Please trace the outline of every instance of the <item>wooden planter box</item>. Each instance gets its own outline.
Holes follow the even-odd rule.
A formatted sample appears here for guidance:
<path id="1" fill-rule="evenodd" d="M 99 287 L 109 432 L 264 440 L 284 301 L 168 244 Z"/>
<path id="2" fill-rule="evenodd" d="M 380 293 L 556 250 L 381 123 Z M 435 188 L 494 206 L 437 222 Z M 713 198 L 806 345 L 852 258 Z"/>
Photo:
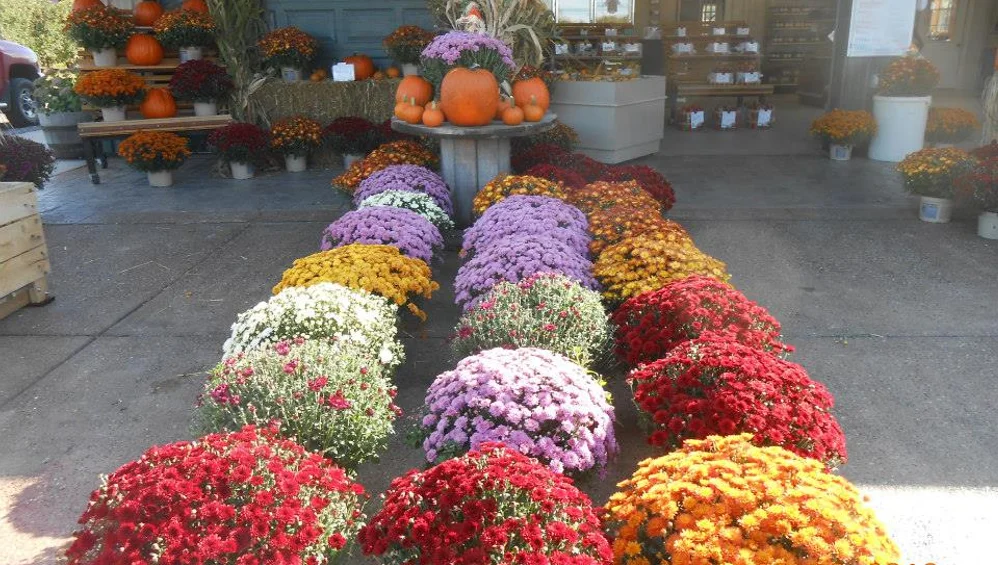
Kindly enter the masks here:
<path id="1" fill-rule="evenodd" d="M 576 129 L 580 138 L 579 151 L 604 163 L 615 164 L 658 152 L 661 140 L 664 135 L 666 100 L 666 85 L 664 76 L 645 76 L 633 80 L 617 82 L 583 81 L 560 81 L 553 85 L 550 110 L 558 115 L 558 120 Z"/>
<path id="2" fill-rule="evenodd" d="M 0 320 L 27 304 L 43 304 L 49 301 L 46 277 L 50 270 L 48 252 L 44 237 L 42 222 L 38 213 L 35 187 L 29 183 L 0 183 Z"/>

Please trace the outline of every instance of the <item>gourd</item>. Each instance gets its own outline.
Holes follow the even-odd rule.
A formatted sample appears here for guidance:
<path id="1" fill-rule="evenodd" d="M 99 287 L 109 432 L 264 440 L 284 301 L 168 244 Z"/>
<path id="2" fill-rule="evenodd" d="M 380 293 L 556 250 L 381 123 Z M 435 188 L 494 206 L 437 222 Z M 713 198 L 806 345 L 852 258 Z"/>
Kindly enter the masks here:
<path id="1" fill-rule="evenodd" d="M 163 47 L 156 38 L 148 34 L 138 33 L 131 36 L 126 44 L 125 53 L 128 62 L 134 65 L 145 66 L 157 65 L 163 60 L 164 54 Z"/>
<path id="2" fill-rule="evenodd" d="M 105 5 L 99 0 L 73 0 L 72 11 L 74 12 L 91 8 Z"/>
<path id="3" fill-rule="evenodd" d="M 396 91 L 396 101 L 403 100 L 410 98 L 414 98 L 417 104 L 425 106 L 433 97 L 433 87 L 431 83 L 420 76 L 411 75 L 402 79 Z"/>
<path id="4" fill-rule="evenodd" d="M 535 98 L 531 98 L 531 102 L 522 108 L 524 116 L 524 120 L 528 122 L 538 122 L 542 120 L 545 113 L 545 111 L 542 107 L 538 105 Z"/>
<path id="5" fill-rule="evenodd" d="M 184 0 L 181 6 L 181 10 L 187 10 L 205 13 L 209 13 L 209 9 L 205 1 L 206 0 Z"/>
<path id="6" fill-rule="evenodd" d="M 410 99 L 409 103 L 402 109 L 400 118 L 404 121 L 411 124 L 418 124 L 421 122 L 424 111 L 423 107 L 416 105 L 414 101 Z"/>
<path id="7" fill-rule="evenodd" d="M 391 66 L 385 71 L 385 75 L 389 78 L 397 78 L 402 75 L 400 71 L 397 67 Z"/>
<path id="8" fill-rule="evenodd" d="M 456 126 L 482 126 L 491 123 L 494 119 L 499 102 L 499 86 L 492 72 L 483 68 L 473 69 L 458 67 L 451 70 L 445 75 L 440 88 L 440 106 L 447 120 Z"/>
<path id="9" fill-rule="evenodd" d="M 424 109 L 422 116 L 422 120 L 423 124 L 429 127 L 439 127 L 444 121 L 444 114 L 440 109 L 438 104 L 434 101 L 429 106 Z"/>
<path id="10" fill-rule="evenodd" d="M 525 116 L 524 110 L 514 104 L 510 104 L 502 113 L 501 119 L 505 125 L 514 126 L 523 123 Z"/>
<path id="11" fill-rule="evenodd" d="M 164 12 L 162 5 L 158 1 L 152 0 L 142 0 L 136 4 L 133 10 L 133 17 L 134 21 L 137 26 L 152 26 Z"/>
<path id="12" fill-rule="evenodd" d="M 148 91 L 144 100 L 140 106 L 140 111 L 144 118 L 150 119 L 157 118 L 167 118 L 175 116 L 177 112 L 177 107 L 174 98 L 166 88 L 153 88 Z"/>
<path id="13" fill-rule="evenodd" d="M 510 107 L 511 103 L 509 99 L 505 97 L 501 97 L 498 105 L 496 114 L 495 118 L 501 120 L 502 116 L 506 109 Z"/>

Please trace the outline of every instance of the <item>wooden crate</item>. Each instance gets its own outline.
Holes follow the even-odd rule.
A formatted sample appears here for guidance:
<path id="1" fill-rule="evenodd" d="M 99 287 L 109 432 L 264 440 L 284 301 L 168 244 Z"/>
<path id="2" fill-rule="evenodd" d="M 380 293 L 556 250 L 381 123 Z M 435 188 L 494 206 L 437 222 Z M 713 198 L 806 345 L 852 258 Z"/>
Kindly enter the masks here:
<path id="1" fill-rule="evenodd" d="M 47 278 L 50 268 L 49 258 L 41 219 L 38 213 L 36 190 L 31 183 L 0 183 L 0 319 L 29 304 L 44 304 L 52 299 L 48 296 Z"/>

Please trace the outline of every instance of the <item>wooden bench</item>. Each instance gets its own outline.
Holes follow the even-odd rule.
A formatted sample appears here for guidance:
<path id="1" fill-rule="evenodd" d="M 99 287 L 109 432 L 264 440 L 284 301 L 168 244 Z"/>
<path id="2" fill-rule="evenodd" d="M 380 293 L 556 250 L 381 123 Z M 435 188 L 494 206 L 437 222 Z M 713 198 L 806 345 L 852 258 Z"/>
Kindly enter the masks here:
<path id="1" fill-rule="evenodd" d="M 674 119 L 679 101 L 689 97 L 733 97 L 737 99 L 737 104 L 741 107 L 744 97 L 757 97 L 760 102 L 764 102 L 766 97 L 773 94 L 775 85 L 769 84 L 713 84 L 691 83 L 672 84 L 673 92 L 671 97 L 672 115 Z"/>
<path id="2" fill-rule="evenodd" d="M 0 183 L 0 320 L 26 305 L 45 305 L 53 299 L 48 293 L 47 276 L 50 266 L 41 218 L 38 213 L 36 190 L 32 183 Z"/>
<path id="3" fill-rule="evenodd" d="M 234 122 L 230 114 L 221 114 L 213 116 L 190 116 L 156 119 L 142 119 L 113 122 L 101 122 L 79 123 L 78 130 L 83 142 L 84 154 L 92 183 L 100 184 L 96 161 L 100 157 L 102 168 L 107 168 L 107 158 L 99 148 L 101 139 L 126 137 L 139 131 L 193 132 L 202 131 L 211 131 Z"/>

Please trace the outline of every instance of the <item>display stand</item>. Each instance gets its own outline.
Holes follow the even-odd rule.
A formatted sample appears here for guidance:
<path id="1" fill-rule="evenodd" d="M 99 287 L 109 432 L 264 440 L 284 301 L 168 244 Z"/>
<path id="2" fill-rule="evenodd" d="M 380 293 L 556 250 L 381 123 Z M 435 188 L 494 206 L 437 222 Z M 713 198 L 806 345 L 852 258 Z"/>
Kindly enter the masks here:
<path id="1" fill-rule="evenodd" d="M 455 222 L 461 227 L 469 226 L 473 221 L 472 202 L 478 191 L 499 174 L 510 172 L 510 139 L 544 132 L 552 128 L 557 116 L 548 112 L 540 122 L 527 122 L 514 126 L 508 126 L 496 121 L 489 125 L 477 127 L 461 127 L 447 124 L 437 127 L 430 127 L 419 124 L 411 124 L 392 118 L 392 129 L 407 134 L 436 138 L 440 140 L 441 152 L 441 173 L 450 190 L 454 202 Z"/>

